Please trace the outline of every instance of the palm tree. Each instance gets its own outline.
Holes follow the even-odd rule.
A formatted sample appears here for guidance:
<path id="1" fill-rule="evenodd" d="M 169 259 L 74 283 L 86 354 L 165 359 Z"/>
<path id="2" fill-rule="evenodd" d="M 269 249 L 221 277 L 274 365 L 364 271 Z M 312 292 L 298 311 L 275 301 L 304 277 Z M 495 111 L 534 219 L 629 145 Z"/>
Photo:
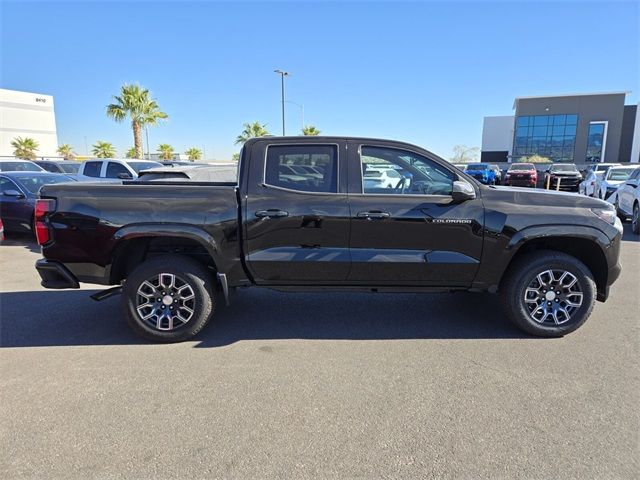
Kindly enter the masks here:
<path id="1" fill-rule="evenodd" d="M 157 124 L 159 120 L 168 118 L 167 114 L 161 111 L 155 100 L 151 98 L 149 90 L 143 88 L 139 85 L 128 85 L 126 84 L 121 87 L 121 92 L 119 96 L 114 96 L 115 102 L 107 106 L 107 116 L 112 118 L 118 122 L 122 122 L 128 117 L 130 118 L 134 137 L 134 143 L 137 154 L 137 158 L 142 158 L 143 153 L 142 144 L 142 128 L 148 125 L 153 126 Z"/>
<path id="2" fill-rule="evenodd" d="M 160 153 L 160 159 L 166 160 L 170 160 L 173 158 L 173 154 L 174 150 L 172 146 L 168 144 L 160 144 L 157 151 Z"/>
<path id="3" fill-rule="evenodd" d="M 243 144 L 251 138 L 265 136 L 270 134 L 266 128 L 266 124 L 262 125 L 258 121 L 251 123 L 244 123 L 244 129 L 241 134 L 236 137 L 235 144 Z"/>
<path id="4" fill-rule="evenodd" d="M 137 151 L 135 147 L 132 147 L 128 149 L 125 154 L 125 157 L 129 159 L 135 159 L 139 158 L 137 154 Z"/>
<path id="5" fill-rule="evenodd" d="M 201 159 L 202 155 L 202 151 L 197 148 L 193 147 L 188 149 L 185 152 L 188 157 L 188 159 L 192 161 L 199 160 Z"/>
<path id="6" fill-rule="evenodd" d="M 68 144 L 63 144 L 58 147 L 57 152 L 59 154 L 66 160 L 73 160 L 75 157 L 75 153 L 73 152 L 73 148 Z"/>
<path id="7" fill-rule="evenodd" d="M 11 141 L 11 145 L 14 149 L 14 156 L 18 158 L 27 160 L 31 160 L 36 158 L 36 152 L 39 147 L 39 143 L 35 140 L 31 138 L 27 137 L 17 137 Z"/>
<path id="8" fill-rule="evenodd" d="M 308 136 L 316 136 L 320 134 L 321 133 L 315 126 L 311 125 L 307 126 L 304 126 L 302 130 L 303 135 Z"/>
<path id="9" fill-rule="evenodd" d="M 116 155 L 116 151 L 112 143 L 101 141 L 97 141 L 96 144 L 92 145 L 92 153 L 95 157 L 100 158 L 114 158 Z"/>

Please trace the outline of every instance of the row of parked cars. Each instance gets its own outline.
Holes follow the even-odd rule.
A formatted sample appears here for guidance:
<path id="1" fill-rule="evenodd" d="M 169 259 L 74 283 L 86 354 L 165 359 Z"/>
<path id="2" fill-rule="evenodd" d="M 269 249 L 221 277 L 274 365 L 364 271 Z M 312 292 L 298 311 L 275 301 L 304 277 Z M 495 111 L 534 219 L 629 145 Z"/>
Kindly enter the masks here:
<path id="1" fill-rule="evenodd" d="M 141 172 L 149 169 L 168 166 L 173 167 L 184 165 L 197 165 L 192 162 L 158 162 L 146 160 L 120 159 L 94 159 L 83 162 L 56 160 L 0 160 L 0 217 L 4 230 L 18 232 L 33 232 L 34 209 L 40 188 L 44 185 L 78 181 L 100 182 L 130 180 L 138 178 Z"/>

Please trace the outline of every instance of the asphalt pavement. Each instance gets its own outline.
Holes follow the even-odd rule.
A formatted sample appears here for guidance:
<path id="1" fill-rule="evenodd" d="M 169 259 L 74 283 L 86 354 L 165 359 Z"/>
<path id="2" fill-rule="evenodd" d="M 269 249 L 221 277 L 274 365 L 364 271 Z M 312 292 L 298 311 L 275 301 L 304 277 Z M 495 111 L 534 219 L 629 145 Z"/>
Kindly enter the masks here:
<path id="1" fill-rule="evenodd" d="M 640 243 L 627 224 L 622 249 L 623 272 L 606 304 L 599 303 L 584 327 L 563 339 L 538 339 L 523 334 L 505 320 L 495 296 L 482 294 L 287 294 L 257 289 L 239 291 L 231 307 L 219 306 L 216 317 L 194 342 L 160 346 L 137 338 L 126 326 L 117 297 L 96 303 L 88 297 L 98 286 L 68 292 L 42 289 L 33 265 L 40 251 L 28 238 L 9 239 L 0 249 L 0 478 L 367 478 L 569 478 L 636 479 L 640 477 L 640 356 Z"/>

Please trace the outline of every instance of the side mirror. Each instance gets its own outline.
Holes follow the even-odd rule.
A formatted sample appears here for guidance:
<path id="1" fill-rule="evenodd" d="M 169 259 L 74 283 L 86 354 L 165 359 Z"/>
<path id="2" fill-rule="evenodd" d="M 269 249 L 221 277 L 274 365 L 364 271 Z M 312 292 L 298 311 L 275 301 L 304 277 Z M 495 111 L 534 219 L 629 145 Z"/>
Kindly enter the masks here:
<path id="1" fill-rule="evenodd" d="M 25 198 L 24 194 L 16 190 L 12 189 L 2 192 L 6 196 L 15 197 L 19 199 L 24 198 Z"/>
<path id="2" fill-rule="evenodd" d="M 465 181 L 461 180 L 453 181 L 452 190 L 452 198 L 454 203 L 461 203 L 465 201 L 474 199 L 476 198 L 476 194 L 475 190 L 471 184 Z"/>
<path id="3" fill-rule="evenodd" d="M 129 173 L 119 173 L 117 176 L 118 179 L 129 180 L 133 178 L 131 174 Z"/>

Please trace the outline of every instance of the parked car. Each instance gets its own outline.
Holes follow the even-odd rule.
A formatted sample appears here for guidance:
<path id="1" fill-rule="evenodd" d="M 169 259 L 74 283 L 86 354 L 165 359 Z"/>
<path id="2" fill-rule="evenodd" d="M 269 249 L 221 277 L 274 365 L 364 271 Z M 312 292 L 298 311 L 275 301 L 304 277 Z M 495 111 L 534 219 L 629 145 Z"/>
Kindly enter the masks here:
<path id="1" fill-rule="evenodd" d="M 500 185 L 502 182 L 502 172 L 498 165 L 493 164 L 489 164 L 489 168 L 495 173 L 495 184 Z"/>
<path id="2" fill-rule="evenodd" d="M 573 191 L 578 192 L 580 183 L 583 181 L 581 174 L 573 163 L 557 163 L 550 166 L 545 173 L 544 182 L 545 188 L 547 185 L 552 189 L 557 189 L 559 183 L 559 189 L 565 191 Z"/>
<path id="3" fill-rule="evenodd" d="M 58 160 L 36 160 L 33 162 L 45 170 L 54 173 L 61 173 L 73 176 L 77 175 L 81 163 L 76 161 Z"/>
<path id="4" fill-rule="evenodd" d="M 156 167 L 162 167 L 161 163 L 153 161 L 145 160 L 115 159 L 93 159 L 82 162 L 76 178 L 80 181 L 90 181 L 115 182 L 121 180 L 129 180 L 137 178 L 140 171 L 143 170 Z"/>
<path id="5" fill-rule="evenodd" d="M 606 170 L 601 179 L 596 183 L 595 196 L 604 200 L 614 193 L 620 185 L 624 183 L 636 167 L 632 166 L 611 166 Z"/>
<path id="6" fill-rule="evenodd" d="M 397 170 L 388 168 L 384 170 L 364 169 L 363 179 L 364 187 L 369 189 L 384 188 L 391 189 L 397 187 L 400 182 L 401 182 L 402 176 Z"/>
<path id="7" fill-rule="evenodd" d="M 601 200 L 560 193 L 486 187 L 429 151 L 399 141 L 321 136 L 315 137 L 261 137 L 248 140 L 241 150 L 238 181 L 207 183 L 183 181 L 147 182 L 140 179 L 122 184 L 92 184 L 90 193 L 83 184 L 47 185 L 41 189 L 36 220 L 43 257 L 36 266 L 45 288 L 79 288 L 80 281 L 115 286 L 93 296 L 99 300 L 120 292 L 128 322 L 137 333 L 157 341 L 170 342 L 193 338 L 212 317 L 220 297 L 229 303 L 231 289 L 252 286 L 288 291 L 341 289 L 379 292 L 472 290 L 499 293 L 508 318 L 525 331 L 539 336 L 560 336 L 575 330 L 586 321 L 596 301 L 606 301 L 610 287 L 620 274 L 619 253 L 623 227 L 612 205 Z M 411 187 L 369 188 L 362 180 L 364 158 L 397 166 L 399 171 L 411 176 Z M 306 177 L 293 181 L 279 167 L 290 164 L 305 164 L 311 159 L 324 170 L 322 180 Z"/>
<path id="8" fill-rule="evenodd" d="M 11 171 L 22 171 L 41 172 L 45 170 L 33 162 L 26 160 L 0 160 L 0 172 Z"/>
<path id="9" fill-rule="evenodd" d="M 537 184 L 537 171 L 534 164 L 530 163 L 512 163 L 505 174 L 504 185 L 511 186 L 533 187 L 535 188 Z"/>
<path id="10" fill-rule="evenodd" d="M 34 210 L 39 190 L 42 186 L 46 185 L 69 182 L 75 182 L 69 176 L 42 171 L 38 172 L 25 171 L 21 172 L 0 172 L 0 215 L 3 221 L 6 231 L 27 232 L 33 232 Z"/>
<path id="11" fill-rule="evenodd" d="M 465 173 L 466 173 L 474 178 L 484 184 L 493 185 L 496 183 L 496 175 L 495 171 L 491 169 L 489 164 L 483 163 L 473 163 L 468 165 Z"/>
<path id="12" fill-rule="evenodd" d="M 640 222 L 639 218 L 640 202 L 640 167 L 634 169 L 627 179 L 618 188 L 615 193 L 615 198 L 614 202 L 616 210 L 619 216 L 624 219 L 631 218 L 632 224 L 632 231 L 637 234 L 640 233 Z"/>
<path id="13" fill-rule="evenodd" d="M 580 182 L 579 187 L 579 193 L 586 196 L 591 197 L 595 197 L 596 195 L 597 184 L 603 175 L 605 171 L 597 171 L 590 169 L 585 172 L 584 180 Z"/>

